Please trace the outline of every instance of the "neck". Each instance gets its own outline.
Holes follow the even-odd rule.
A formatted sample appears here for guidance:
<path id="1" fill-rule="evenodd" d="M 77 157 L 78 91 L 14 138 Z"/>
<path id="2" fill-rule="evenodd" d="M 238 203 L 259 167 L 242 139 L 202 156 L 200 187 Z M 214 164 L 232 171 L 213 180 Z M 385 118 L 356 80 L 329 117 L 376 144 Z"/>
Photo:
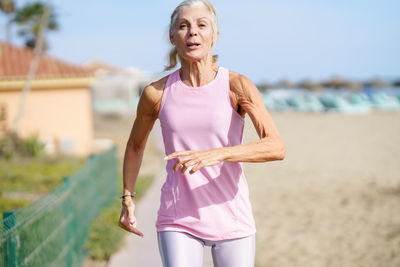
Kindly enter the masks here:
<path id="1" fill-rule="evenodd" d="M 181 58 L 181 64 L 180 75 L 182 82 L 192 87 L 199 87 L 209 83 L 210 82 L 215 79 L 216 74 L 218 69 L 212 62 L 212 58 L 210 57 L 205 60 L 195 61 L 191 62 Z"/>

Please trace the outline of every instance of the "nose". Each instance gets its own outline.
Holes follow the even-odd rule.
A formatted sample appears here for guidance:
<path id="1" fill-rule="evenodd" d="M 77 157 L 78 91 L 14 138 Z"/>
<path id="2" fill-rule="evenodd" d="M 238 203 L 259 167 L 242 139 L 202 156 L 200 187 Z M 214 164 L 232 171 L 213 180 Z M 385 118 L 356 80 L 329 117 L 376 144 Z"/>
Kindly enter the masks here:
<path id="1" fill-rule="evenodd" d="M 189 34 L 191 36 L 197 36 L 197 31 L 196 27 L 190 27 Z"/>

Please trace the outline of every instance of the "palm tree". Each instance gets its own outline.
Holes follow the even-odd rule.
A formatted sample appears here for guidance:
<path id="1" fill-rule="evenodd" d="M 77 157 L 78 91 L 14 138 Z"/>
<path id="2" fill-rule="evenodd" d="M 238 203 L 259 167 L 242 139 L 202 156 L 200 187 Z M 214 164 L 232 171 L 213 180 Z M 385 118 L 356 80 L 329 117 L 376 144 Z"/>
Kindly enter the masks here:
<path id="1" fill-rule="evenodd" d="M 15 22 L 20 26 L 18 33 L 18 35 L 24 37 L 26 46 L 34 48 L 37 42 L 40 29 L 40 21 L 43 14 L 44 10 L 47 5 L 39 1 L 25 4 L 22 8 L 15 10 L 15 16 L 13 20 Z M 49 7 L 49 11 L 50 15 L 46 26 L 47 30 L 58 30 L 58 25 L 56 16 L 53 8 Z M 44 50 L 48 49 L 48 45 L 46 39 L 44 41 Z"/>
<path id="2" fill-rule="evenodd" d="M 5 28 L 6 36 L 6 40 L 7 42 L 11 42 L 11 39 L 10 30 L 12 19 L 13 21 L 12 16 L 15 10 L 15 5 L 13 0 L 0 0 L 0 10 L 7 16 L 7 20 Z"/>
<path id="3" fill-rule="evenodd" d="M 45 38 L 44 38 L 47 28 L 49 24 L 50 16 L 50 10 L 49 6 L 45 5 L 43 7 L 43 11 L 39 18 L 38 27 L 38 32 L 36 36 L 35 34 L 35 39 L 33 51 L 33 55 L 28 72 L 24 86 L 22 92 L 17 114 L 11 131 L 13 133 L 18 134 L 18 130 L 20 121 L 23 116 L 25 104 L 25 101 L 30 90 L 30 86 L 31 82 L 34 77 L 37 67 L 38 67 L 41 55 L 44 49 L 45 42 Z"/>

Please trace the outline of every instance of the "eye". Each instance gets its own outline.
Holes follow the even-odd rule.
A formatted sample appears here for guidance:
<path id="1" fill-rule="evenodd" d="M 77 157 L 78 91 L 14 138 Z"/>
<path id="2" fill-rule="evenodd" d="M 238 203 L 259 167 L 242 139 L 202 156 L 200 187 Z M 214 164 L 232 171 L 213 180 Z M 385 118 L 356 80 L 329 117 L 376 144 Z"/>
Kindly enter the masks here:
<path id="1" fill-rule="evenodd" d="M 198 23 L 199 27 L 203 28 L 206 27 L 207 27 L 207 23 L 204 21 L 199 21 Z"/>
<path id="2" fill-rule="evenodd" d="M 179 29 L 183 29 L 186 28 L 187 25 L 185 24 L 181 24 L 179 27 Z"/>

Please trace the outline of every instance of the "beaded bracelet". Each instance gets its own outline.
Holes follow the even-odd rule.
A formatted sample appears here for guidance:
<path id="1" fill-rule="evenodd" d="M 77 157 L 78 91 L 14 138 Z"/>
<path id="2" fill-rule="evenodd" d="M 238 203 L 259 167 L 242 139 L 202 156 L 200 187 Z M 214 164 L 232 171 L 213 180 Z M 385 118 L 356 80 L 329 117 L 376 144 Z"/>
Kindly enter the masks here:
<path id="1" fill-rule="evenodd" d="M 136 193 L 137 192 L 133 192 L 133 194 L 125 194 L 120 197 L 120 198 L 124 199 L 125 197 L 129 196 L 133 198 L 135 197 Z"/>

